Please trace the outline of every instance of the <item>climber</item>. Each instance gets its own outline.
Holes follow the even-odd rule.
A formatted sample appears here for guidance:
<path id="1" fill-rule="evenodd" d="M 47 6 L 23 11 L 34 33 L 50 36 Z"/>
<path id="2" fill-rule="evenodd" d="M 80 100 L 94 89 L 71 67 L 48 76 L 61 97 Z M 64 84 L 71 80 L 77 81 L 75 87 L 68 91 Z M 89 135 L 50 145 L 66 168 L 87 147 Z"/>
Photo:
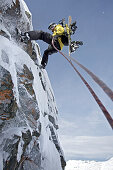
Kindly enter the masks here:
<path id="1" fill-rule="evenodd" d="M 62 50 L 63 46 L 68 46 L 68 38 L 69 26 L 68 28 L 67 24 L 66 24 L 65 28 L 62 23 L 58 24 L 54 23 L 51 23 L 48 28 L 50 30 L 53 32 L 53 35 L 52 35 L 49 33 L 42 31 L 33 31 L 25 32 L 25 33 L 20 36 L 22 36 L 22 40 L 23 42 L 27 40 L 42 40 L 47 43 L 49 44 L 48 49 L 45 50 L 43 56 L 41 63 L 42 67 L 45 68 L 47 64 L 48 60 L 48 55 L 50 55 L 57 52 L 56 48 L 55 50 L 52 44 L 52 40 L 54 37 L 54 43 L 55 47 L 59 50 Z M 82 41 L 76 41 L 75 44 L 76 44 L 75 51 L 79 46 L 80 45 L 84 44 L 82 42 Z M 72 51 L 70 52 L 73 52 L 73 50 L 71 47 Z M 75 26 L 74 24 L 75 28 L 78 28 Z"/>

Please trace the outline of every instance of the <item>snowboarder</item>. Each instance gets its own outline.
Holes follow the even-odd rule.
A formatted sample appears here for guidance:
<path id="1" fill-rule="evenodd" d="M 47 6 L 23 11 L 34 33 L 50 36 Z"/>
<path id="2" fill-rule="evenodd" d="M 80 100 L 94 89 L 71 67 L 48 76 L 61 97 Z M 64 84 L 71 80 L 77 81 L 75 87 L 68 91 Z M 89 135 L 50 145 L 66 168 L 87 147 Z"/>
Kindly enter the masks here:
<path id="1" fill-rule="evenodd" d="M 50 33 L 42 31 L 43 30 L 39 31 L 32 31 L 26 32 L 20 36 L 22 36 L 22 41 L 35 40 L 42 40 L 47 43 L 49 44 L 48 49 L 45 50 L 43 56 L 41 63 L 42 67 L 45 68 L 47 64 L 48 60 L 48 55 L 50 55 L 57 52 L 56 48 L 55 50 L 52 44 L 52 40 L 54 37 L 54 43 L 55 47 L 59 50 L 62 50 L 63 46 L 68 46 L 68 42 L 69 26 L 68 28 L 67 23 L 65 27 L 64 28 L 63 23 L 58 24 L 54 23 L 51 23 L 48 28 L 48 29 L 52 31 L 53 32 L 52 36 Z M 75 49 L 76 50 L 79 46 L 83 44 L 82 41 L 76 41 L 75 44 L 76 44 Z M 73 52 L 73 48 L 71 48 L 71 52 Z"/>

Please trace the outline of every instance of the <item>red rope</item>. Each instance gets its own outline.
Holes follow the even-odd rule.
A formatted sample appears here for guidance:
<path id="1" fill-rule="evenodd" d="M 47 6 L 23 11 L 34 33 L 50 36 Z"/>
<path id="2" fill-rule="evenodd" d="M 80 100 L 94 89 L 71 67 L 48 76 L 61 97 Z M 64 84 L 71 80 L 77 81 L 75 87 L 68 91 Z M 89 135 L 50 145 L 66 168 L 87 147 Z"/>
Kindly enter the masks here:
<path id="1" fill-rule="evenodd" d="M 60 51 L 56 48 L 54 44 L 54 40 L 52 38 L 52 44 L 55 49 L 63 56 L 65 57 L 65 58 L 71 65 L 76 72 L 84 83 L 92 95 L 99 106 L 102 111 L 104 115 L 108 121 L 112 129 L 113 129 L 113 120 L 111 116 L 105 107 L 102 103 L 101 101 L 96 94 L 89 84 L 87 82 L 79 72 L 70 60 Z"/>
<path id="2" fill-rule="evenodd" d="M 78 65 L 89 74 L 92 78 L 103 90 L 112 101 L 113 101 L 113 91 L 101 80 L 93 73 L 85 67 L 72 57 L 70 56 L 66 56 L 68 57 Z"/>

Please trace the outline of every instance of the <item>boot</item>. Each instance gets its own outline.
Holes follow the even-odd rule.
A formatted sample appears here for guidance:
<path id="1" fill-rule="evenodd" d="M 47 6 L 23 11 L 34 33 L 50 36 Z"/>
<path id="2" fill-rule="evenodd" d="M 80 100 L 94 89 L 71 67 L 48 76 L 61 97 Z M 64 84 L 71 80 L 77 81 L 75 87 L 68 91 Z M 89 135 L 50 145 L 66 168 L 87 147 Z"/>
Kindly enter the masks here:
<path id="1" fill-rule="evenodd" d="M 21 42 L 27 43 L 30 39 L 30 37 L 28 33 L 28 32 L 24 33 L 21 33 Z"/>
<path id="2" fill-rule="evenodd" d="M 76 41 L 76 44 L 79 45 L 83 45 L 83 42 L 81 41 Z"/>
<path id="3" fill-rule="evenodd" d="M 79 46 L 80 45 L 76 44 L 76 41 L 72 41 L 70 47 L 70 49 L 71 53 L 76 51 L 77 48 L 79 48 Z"/>

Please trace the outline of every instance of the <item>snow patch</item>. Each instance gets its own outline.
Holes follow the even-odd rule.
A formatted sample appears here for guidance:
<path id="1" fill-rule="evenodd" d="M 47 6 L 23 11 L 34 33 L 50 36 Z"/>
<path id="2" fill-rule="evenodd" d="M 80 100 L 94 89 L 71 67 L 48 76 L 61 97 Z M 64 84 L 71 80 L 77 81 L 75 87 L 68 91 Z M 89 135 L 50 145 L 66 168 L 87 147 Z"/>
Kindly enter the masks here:
<path id="1" fill-rule="evenodd" d="M 20 2 L 20 6 L 16 12 L 14 17 L 7 14 L 7 9 L 12 7 L 18 1 L 14 0 L 1 0 L 0 5 L 0 10 L 2 9 L 5 17 L 0 16 L 0 31 L 1 29 L 0 40 L 1 43 L 0 48 L 0 65 L 6 70 L 10 73 L 13 84 L 13 93 L 16 100 L 17 105 L 16 116 L 12 119 L 5 121 L 5 126 L 2 121 L 0 121 L 2 126 L 3 124 L 0 143 L 1 147 L 0 152 L 0 170 L 3 170 L 3 161 L 9 160 L 11 156 L 11 152 L 8 152 L 7 149 L 9 147 L 9 143 L 7 140 L 11 141 L 11 145 L 15 144 L 19 145 L 16 151 L 17 160 L 19 163 L 23 155 L 23 146 L 26 144 L 22 136 L 23 133 L 28 134 L 25 132 L 29 131 L 28 138 L 30 143 L 27 146 L 25 151 L 28 155 L 32 157 L 33 155 L 38 159 L 33 158 L 39 166 L 41 166 L 43 170 L 62 170 L 61 164 L 61 160 L 60 156 L 64 156 L 59 143 L 58 144 L 58 149 L 54 141 L 53 137 L 54 135 L 57 142 L 58 138 L 56 130 L 57 132 L 57 115 L 56 104 L 53 91 L 46 70 L 41 70 L 38 66 L 41 62 L 41 58 L 39 55 L 39 46 L 32 40 L 32 45 L 35 50 L 37 58 L 37 61 L 34 62 L 28 54 L 23 50 L 25 44 L 22 44 L 14 31 L 15 30 L 15 26 L 21 30 L 25 32 L 25 31 L 32 30 L 32 16 L 27 6 L 23 0 L 17 0 Z M 22 103 L 21 97 L 19 89 L 22 86 L 26 91 L 25 98 L 32 101 L 36 103 L 36 112 L 38 120 L 31 116 L 30 118 L 34 120 L 35 127 L 30 124 L 31 123 L 27 118 L 26 113 L 29 109 L 31 105 L 26 110 L 27 104 Z M 20 82 L 22 77 L 19 77 L 18 72 L 24 74 L 22 73 L 28 69 L 28 74 L 31 73 L 31 81 L 28 77 L 31 87 L 32 93 L 30 94 L 26 87 Z M 52 136 L 52 133 L 50 127 L 52 127 L 54 132 Z M 36 151 L 33 144 L 39 144 L 35 146 L 37 149 Z M 38 150 L 39 157 L 36 155 Z M 3 149 L 5 144 L 6 149 L 7 150 Z M 25 78 L 28 79 L 25 76 L 22 80 Z M 25 113 L 23 112 L 25 107 Z M 30 134 L 32 138 L 29 138 Z M 21 92 L 24 93 L 24 90 Z M 18 17 L 20 14 L 20 18 Z M 17 138 L 14 137 L 17 136 Z"/>
<path id="2" fill-rule="evenodd" d="M 16 2 L 16 0 L 1 0 L 0 5 L 4 10 L 8 10 L 7 9 L 12 7 Z"/>
<path id="3" fill-rule="evenodd" d="M 13 42 L 8 40 L 7 38 L 0 36 L 0 42 L 2 42 L 1 46 L 0 47 L 0 62 L 2 67 L 6 69 L 6 70 L 10 72 L 14 86 L 14 92 L 17 103 L 19 106 L 19 97 L 17 81 L 16 64 L 22 69 L 24 64 L 32 71 L 34 77 L 34 81 L 33 85 L 36 97 L 39 104 L 39 106 L 43 113 L 48 111 L 47 101 L 47 96 L 42 87 L 41 81 L 40 81 L 38 76 L 37 75 L 37 67 L 34 63 L 33 61 L 28 54 L 19 47 Z M 4 62 L 2 59 L 2 50 L 6 51 L 7 48 L 7 55 L 9 58 L 9 64 Z M 49 84 L 49 79 L 48 82 Z M 39 90 L 40 88 L 40 92 Z"/>
<path id="4" fill-rule="evenodd" d="M 17 159 L 18 163 L 21 159 L 22 153 L 23 153 L 23 149 L 24 141 L 23 142 L 22 137 L 19 142 L 18 148 Z"/>
<path id="5" fill-rule="evenodd" d="M 25 0 L 21 0 L 22 3 L 25 11 L 29 13 L 31 15 L 32 15 L 27 6 L 25 2 L 23 1 Z"/>
<path id="6" fill-rule="evenodd" d="M 3 155 L 1 151 L 0 154 L 0 170 L 3 170 Z"/>
<path id="7" fill-rule="evenodd" d="M 71 160 L 67 161 L 67 165 L 65 170 L 113 170 L 113 158 L 110 159 L 110 160 L 103 162 L 89 161 L 74 160 Z"/>

